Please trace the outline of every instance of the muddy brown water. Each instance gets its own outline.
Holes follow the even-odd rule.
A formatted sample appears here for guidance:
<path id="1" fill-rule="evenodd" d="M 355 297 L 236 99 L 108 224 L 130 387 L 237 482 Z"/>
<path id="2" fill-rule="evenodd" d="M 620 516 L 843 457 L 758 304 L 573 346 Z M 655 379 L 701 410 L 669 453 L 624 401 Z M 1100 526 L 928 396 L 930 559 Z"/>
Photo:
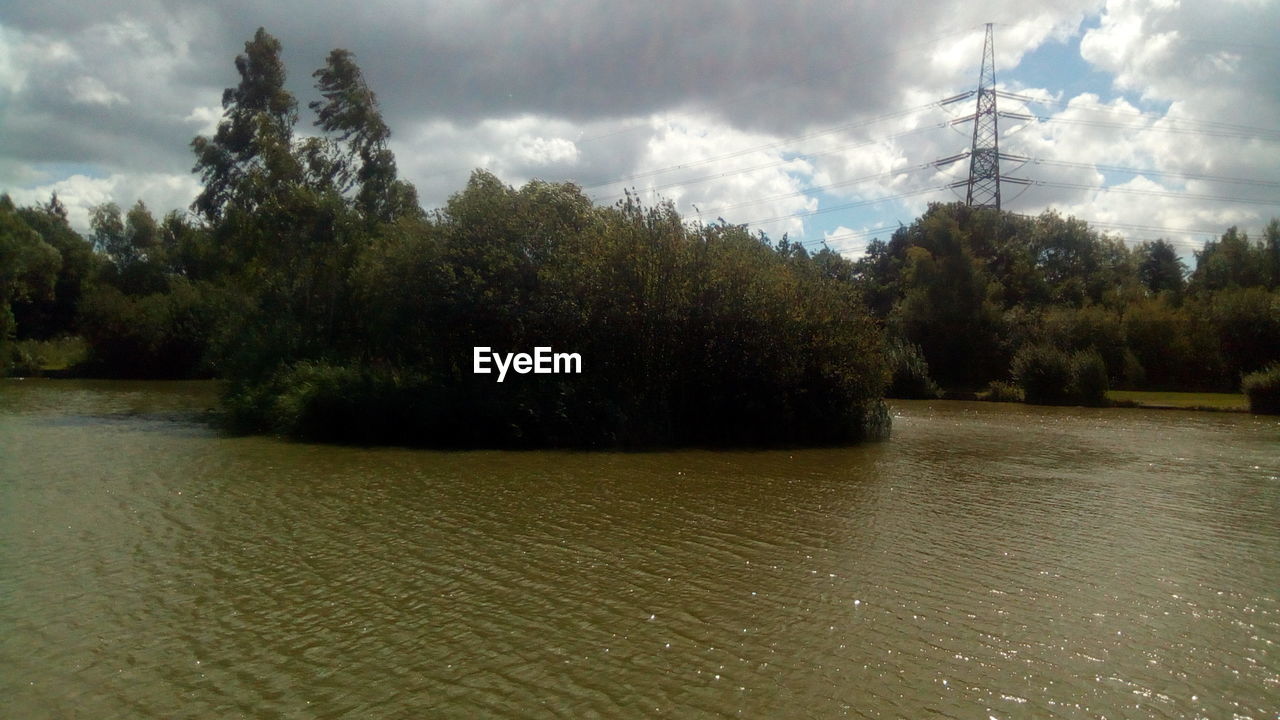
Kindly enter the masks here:
<path id="1" fill-rule="evenodd" d="M 690 451 L 648 453 L 448 452 L 337 447 L 221 436 L 200 421 L 215 399 L 209 384 L 7 380 L 0 387 L 0 715 L 17 718 L 639 717 L 1276 718 L 1280 696 L 1280 420 L 1240 414 L 1062 408 L 950 402 L 894 402 L 892 440 L 853 448 L 746 452 Z"/>

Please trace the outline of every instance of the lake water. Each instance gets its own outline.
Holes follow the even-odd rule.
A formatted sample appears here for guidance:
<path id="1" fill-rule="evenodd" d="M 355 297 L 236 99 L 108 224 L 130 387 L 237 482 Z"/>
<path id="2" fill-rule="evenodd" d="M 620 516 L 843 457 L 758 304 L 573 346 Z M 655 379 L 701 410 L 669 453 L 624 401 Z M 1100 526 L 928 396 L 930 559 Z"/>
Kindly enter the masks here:
<path id="1" fill-rule="evenodd" d="M 199 421 L 214 400 L 210 384 L 10 380 L 0 382 L 0 707 L 11 718 L 340 717 L 939 717 L 1276 718 L 1280 693 L 1280 420 L 1239 414 L 1061 408 L 950 402 L 895 402 L 892 440 L 848 449 L 660 453 L 442 452 L 334 447 L 220 436 Z"/>

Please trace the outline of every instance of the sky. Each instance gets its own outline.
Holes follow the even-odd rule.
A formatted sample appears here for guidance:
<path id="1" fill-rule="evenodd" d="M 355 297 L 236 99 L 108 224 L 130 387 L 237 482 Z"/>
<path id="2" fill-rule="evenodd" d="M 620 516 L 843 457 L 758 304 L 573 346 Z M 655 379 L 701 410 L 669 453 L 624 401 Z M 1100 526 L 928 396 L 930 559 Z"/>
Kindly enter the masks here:
<path id="1" fill-rule="evenodd" d="M 260 25 L 280 40 L 300 114 L 298 134 L 315 132 L 307 103 L 318 98 L 311 74 L 337 46 L 353 52 L 384 112 L 402 176 L 415 184 L 426 209 L 442 207 L 479 167 L 516 186 L 532 179 L 574 182 L 599 204 L 613 204 L 629 189 L 648 202 L 670 200 L 689 221 L 726 221 L 857 257 L 869 241 L 917 218 L 930 202 L 962 199 L 968 162 L 932 163 L 967 151 L 973 126 L 957 121 L 974 112 L 975 99 L 939 104 L 977 87 L 985 26 L 993 22 L 997 87 L 1027 100 L 999 98 L 1000 132 L 1000 150 L 1026 159 L 1002 162 L 1002 174 L 1029 182 L 1003 187 L 1004 209 L 1033 215 L 1052 208 L 1135 242 L 1164 236 L 1185 256 L 1233 224 L 1256 235 L 1280 210 L 1280 0 L 1051 0 L 872 2 L 723 0 L 639 3 L 502 0 L 369 0 L 360 4 L 322 0 L 96 0 L 0 1 L 0 189 L 21 205 L 44 201 L 55 191 L 83 232 L 92 206 L 109 201 L 127 208 L 140 198 L 157 214 L 187 208 L 199 190 L 189 143 L 196 134 L 212 134 L 221 115 L 222 90 L 239 82 L 233 60 Z"/>

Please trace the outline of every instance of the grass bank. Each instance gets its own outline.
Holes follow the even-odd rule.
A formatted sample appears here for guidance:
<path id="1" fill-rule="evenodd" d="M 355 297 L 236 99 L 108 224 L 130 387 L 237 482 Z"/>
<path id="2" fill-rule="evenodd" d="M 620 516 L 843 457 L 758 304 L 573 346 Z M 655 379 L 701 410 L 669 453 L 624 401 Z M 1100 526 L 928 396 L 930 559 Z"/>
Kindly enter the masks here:
<path id="1" fill-rule="evenodd" d="M 88 356 L 88 346 L 81 337 L 65 337 L 49 340 L 23 340 L 12 344 L 12 356 L 8 369 L 8 375 L 22 377 L 66 374 L 85 362 Z"/>
<path id="2" fill-rule="evenodd" d="M 1128 391 L 1114 390 L 1108 392 L 1107 396 L 1116 406 L 1127 407 L 1242 412 L 1247 412 L 1249 407 L 1246 395 L 1233 393 L 1158 392 L 1154 391 Z"/>

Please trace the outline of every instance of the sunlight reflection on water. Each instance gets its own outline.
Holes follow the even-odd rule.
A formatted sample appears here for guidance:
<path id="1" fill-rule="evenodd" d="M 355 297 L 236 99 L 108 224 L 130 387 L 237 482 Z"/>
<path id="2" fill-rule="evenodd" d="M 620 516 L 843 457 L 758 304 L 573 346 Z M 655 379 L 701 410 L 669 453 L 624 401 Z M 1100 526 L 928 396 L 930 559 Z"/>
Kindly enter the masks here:
<path id="1" fill-rule="evenodd" d="M 222 438 L 195 422 L 210 402 L 207 386 L 152 389 L 55 383 L 27 387 L 0 400 L 0 620 L 5 627 L 0 688 L 16 716 L 338 716 L 343 715 L 548 717 L 742 714 L 749 717 L 1089 716 L 1164 717 L 1267 715 L 1280 691 L 1280 519 L 1276 421 L 1243 415 L 910 402 L 896 404 L 893 440 L 855 448 L 758 452 L 569 453 L 435 452 L 327 447 L 256 438 Z"/>

